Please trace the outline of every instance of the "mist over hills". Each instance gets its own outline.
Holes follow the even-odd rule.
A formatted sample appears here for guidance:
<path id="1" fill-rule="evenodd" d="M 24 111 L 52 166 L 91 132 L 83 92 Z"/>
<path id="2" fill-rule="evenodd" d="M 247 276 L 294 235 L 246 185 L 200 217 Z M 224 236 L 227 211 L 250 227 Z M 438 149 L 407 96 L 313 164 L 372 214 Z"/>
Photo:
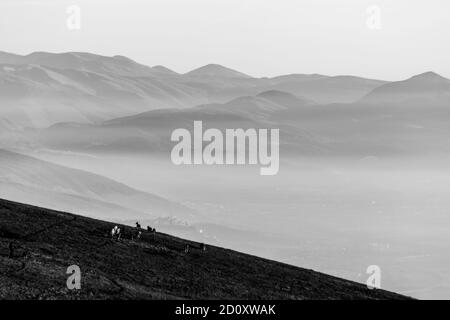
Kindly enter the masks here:
<path id="1" fill-rule="evenodd" d="M 80 170 L 76 170 L 12 152 L 0 149 L 0 196 L 13 200 L 27 199 L 28 203 L 50 207 L 56 209 L 74 212 L 79 212 L 92 217 L 119 220 L 138 218 L 155 218 L 163 216 L 176 216 L 182 219 L 193 218 L 193 211 L 175 202 L 131 188 L 126 185 L 105 177 Z"/>
<path id="2" fill-rule="evenodd" d="M 0 197 L 109 220 L 163 221 L 174 234 L 204 239 L 300 266 L 309 266 L 328 273 L 363 282 L 366 265 L 381 262 L 389 272 L 386 282 L 390 288 L 443 295 L 435 286 L 436 279 L 442 279 L 444 293 L 450 286 L 445 281 L 448 263 L 442 263 L 442 252 L 448 252 L 448 184 L 447 164 L 450 159 L 450 122 L 449 80 L 433 72 L 427 72 L 402 81 L 390 82 L 351 76 L 331 76 L 315 74 L 291 74 L 270 78 L 256 78 L 220 65 L 210 64 L 182 75 L 163 66 L 146 66 L 122 56 L 105 57 L 88 53 L 68 53 L 56 54 L 40 52 L 24 56 L 0 52 Z M 280 129 L 280 175 L 264 179 L 258 175 L 256 166 L 174 166 L 170 158 L 172 130 L 180 128 L 191 130 L 195 120 L 202 120 L 204 128 L 231 129 Z M 412 259 L 416 268 L 405 276 L 404 271 Z"/>
<path id="3" fill-rule="evenodd" d="M 260 93 L 254 96 L 245 96 L 237 98 L 223 104 L 214 104 L 199 106 L 199 108 L 227 111 L 249 117 L 253 117 L 261 119 L 267 118 L 269 116 L 274 113 L 285 110 L 298 110 L 301 108 L 314 105 L 313 101 L 293 95 L 293 94 L 277 90 L 268 90 Z"/>
<path id="4" fill-rule="evenodd" d="M 348 76 L 332 76 L 332 77 L 316 75 L 312 75 L 306 78 L 302 76 L 292 77 L 281 77 L 282 81 L 274 84 L 273 89 L 287 92 L 313 100 L 320 104 L 339 103 L 351 103 L 359 99 L 374 89 L 386 83 L 386 81 L 361 78 L 362 77 Z"/>
<path id="5" fill-rule="evenodd" d="M 148 67 L 123 56 L 106 57 L 89 53 L 70 52 L 66 53 L 56 53 L 37 52 L 23 56 L 0 52 L 0 102 L 3 106 L 0 112 L 0 118 L 14 121 L 17 124 L 32 127 L 46 127 L 59 122 L 97 123 L 115 118 L 161 108 L 185 108 L 207 103 L 223 103 L 244 96 L 252 96 L 264 91 L 280 90 L 322 103 L 339 102 L 350 102 L 362 97 L 372 89 L 385 82 L 354 77 L 331 77 L 315 75 L 290 75 L 271 78 L 254 78 L 237 71 L 215 64 L 206 65 L 185 74 L 179 74 L 163 66 Z"/>
<path id="6" fill-rule="evenodd" d="M 202 97 L 201 90 L 183 84 L 178 81 L 173 82 L 169 85 L 155 77 L 128 77 L 116 74 L 106 73 L 97 73 L 72 69 L 60 69 L 38 65 L 21 65 L 17 66 L 3 65 L 0 69 L 1 92 L 0 101 L 3 106 L 0 117 L 25 126 L 36 127 L 45 127 L 60 122 L 74 121 L 84 123 L 93 123 L 162 107 L 174 107 L 187 106 L 193 103 L 205 101 Z"/>
<path id="7" fill-rule="evenodd" d="M 112 57 L 103 56 L 90 53 L 82 52 L 53 53 L 43 52 L 34 52 L 25 56 L 9 54 L 5 52 L 0 52 L 0 63 L 6 64 L 23 65 L 39 65 L 59 69 L 72 69 L 95 73 L 111 73 L 126 76 L 131 76 L 135 77 L 168 74 L 175 73 L 169 69 L 158 66 L 153 68 L 138 63 L 126 57 L 117 55 Z"/>
<path id="8" fill-rule="evenodd" d="M 360 101 L 362 103 L 391 105 L 397 105 L 401 104 L 406 108 L 421 106 L 425 108 L 436 106 L 441 106 L 448 107 L 450 104 L 450 80 L 443 77 L 433 72 L 428 72 L 411 77 L 406 80 L 385 84 L 373 90 Z"/>
<path id="9" fill-rule="evenodd" d="M 204 131 L 208 128 L 216 128 L 223 130 L 230 128 L 241 128 L 245 129 L 256 128 L 279 128 L 282 133 L 281 148 L 295 149 L 306 154 L 317 152 L 317 148 L 323 148 L 320 141 L 315 139 L 313 135 L 300 127 L 271 120 L 275 115 L 282 111 L 303 109 L 307 110 L 314 107 L 314 102 L 290 94 L 275 90 L 263 92 L 255 96 L 247 96 L 238 98 L 223 104 L 209 104 L 183 109 L 160 109 L 137 114 L 132 116 L 109 120 L 99 124 L 60 123 L 45 129 L 28 129 L 21 133 L 22 140 L 16 144 L 31 145 L 38 149 L 45 148 L 62 151 L 67 150 L 96 154 L 116 154 L 121 153 L 144 154 L 168 154 L 173 146 L 170 137 L 173 130 L 180 128 L 185 128 L 192 131 L 194 121 L 204 121 Z"/>
<path id="10" fill-rule="evenodd" d="M 63 123 L 39 130 L 30 129 L 21 134 L 23 143 L 58 150 L 82 151 L 95 154 L 125 152 L 144 154 L 148 153 L 169 152 L 172 145 L 169 139 L 172 131 L 178 128 L 191 128 L 194 120 L 202 120 L 205 124 L 205 128 L 211 127 L 220 129 L 233 128 L 281 128 L 281 150 L 287 154 L 326 156 L 394 156 L 427 152 L 438 153 L 446 152 L 448 148 L 443 137 L 449 130 L 447 124 L 450 118 L 449 97 L 449 80 L 434 73 L 425 73 L 403 81 L 384 84 L 376 88 L 364 97 L 352 103 L 320 104 L 310 99 L 275 89 L 238 97 L 224 103 L 201 104 L 190 108 L 164 108 L 113 119 L 96 124 Z M 330 80 L 329 77 L 320 77 L 308 83 Z M 360 79 L 349 78 L 353 81 L 360 82 Z"/>

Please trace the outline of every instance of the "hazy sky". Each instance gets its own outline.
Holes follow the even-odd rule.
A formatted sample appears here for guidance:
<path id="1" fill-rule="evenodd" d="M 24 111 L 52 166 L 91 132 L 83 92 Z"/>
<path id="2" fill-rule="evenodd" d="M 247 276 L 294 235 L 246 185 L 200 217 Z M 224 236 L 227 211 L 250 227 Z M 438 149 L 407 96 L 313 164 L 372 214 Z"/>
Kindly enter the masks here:
<path id="1" fill-rule="evenodd" d="M 147 65 L 164 65 L 179 72 L 184 72 L 208 63 L 219 63 L 255 76 L 271 76 L 289 73 L 351 74 L 391 80 L 400 79 L 422 72 L 432 70 L 450 78 L 450 0 L 341 0 L 106 0 L 0 0 L 0 50 L 23 54 L 38 51 L 62 52 L 67 51 L 85 51 L 107 55 L 122 54 Z M 69 30 L 66 23 L 68 16 L 66 10 L 69 5 L 78 5 L 81 10 L 81 30 Z M 376 18 L 376 11 L 366 10 L 374 4 L 380 9 L 380 19 Z"/>

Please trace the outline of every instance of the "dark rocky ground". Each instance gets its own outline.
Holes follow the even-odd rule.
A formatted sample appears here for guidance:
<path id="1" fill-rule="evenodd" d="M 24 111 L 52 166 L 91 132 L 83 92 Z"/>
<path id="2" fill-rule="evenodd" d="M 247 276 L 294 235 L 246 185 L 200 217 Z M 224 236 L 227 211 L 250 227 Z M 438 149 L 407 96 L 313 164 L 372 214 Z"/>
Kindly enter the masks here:
<path id="1" fill-rule="evenodd" d="M 145 232 L 141 240 L 133 241 L 129 238 L 135 229 L 123 226 L 126 238 L 118 242 L 107 237 L 114 224 L 74 215 L 7 201 L 0 199 L 0 299 L 7 299 L 402 299 L 406 297 L 380 290 L 369 290 L 363 285 L 304 269 L 216 247 L 209 246 L 206 252 L 201 251 L 198 244 L 160 233 L 153 234 Z M 69 291 L 66 286 L 67 268 L 71 265 L 79 265 L 82 275 L 81 290 Z M 188 242 L 192 250 L 187 255 L 183 249 Z"/>

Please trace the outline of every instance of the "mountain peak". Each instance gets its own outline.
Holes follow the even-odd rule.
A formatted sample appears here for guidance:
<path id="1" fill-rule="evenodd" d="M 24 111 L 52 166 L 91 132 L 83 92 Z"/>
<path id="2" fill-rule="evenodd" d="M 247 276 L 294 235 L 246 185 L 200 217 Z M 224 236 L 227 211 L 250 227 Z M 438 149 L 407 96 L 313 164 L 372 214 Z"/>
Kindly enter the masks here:
<path id="1" fill-rule="evenodd" d="M 432 71 L 428 71 L 421 74 L 416 75 L 410 78 L 410 80 L 415 80 L 434 81 L 448 81 L 450 80 Z"/>
<path id="2" fill-rule="evenodd" d="M 178 75 L 178 73 L 164 66 L 160 65 L 157 65 L 152 67 L 153 70 L 159 73 L 164 74 Z"/>
<path id="3" fill-rule="evenodd" d="M 235 78 L 251 78 L 250 76 L 240 72 L 223 66 L 218 64 L 209 64 L 193 70 L 187 73 L 186 74 L 186 75 L 193 76 L 206 76 L 212 77 Z"/>

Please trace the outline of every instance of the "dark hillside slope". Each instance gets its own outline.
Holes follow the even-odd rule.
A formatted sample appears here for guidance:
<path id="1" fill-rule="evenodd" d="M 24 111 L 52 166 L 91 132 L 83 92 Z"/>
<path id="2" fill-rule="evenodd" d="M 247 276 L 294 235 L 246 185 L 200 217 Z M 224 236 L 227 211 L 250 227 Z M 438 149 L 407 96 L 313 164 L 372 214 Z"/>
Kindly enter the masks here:
<path id="1" fill-rule="evenodd" d="M 134 241 L 129 239 L 134 228 L 125 227 L 125 238 L 119 242 L 109 239 L 108 234 L 112 227 L 111 223 L 8 201 L 0 200 L 0 299 L 160 299 L 194 299 L 198 298 L 215 299 L 371 299 L 402 299 L 406 297 L 380 290 L 370 291 L 363 285 L 311 271 L 216 247 L 208 247 L 206 252 L 199 250 L 199 244 L 158 233 L 154 235 L 144 232 L 142 240 Z M 66 287 L 66 268 L 75 264 L 81 268 L 82 278 L 82 288 L 78 291 L 69 291 Z M 189 253 L 183 252 L 187 242 L 192 247 Z"/>

